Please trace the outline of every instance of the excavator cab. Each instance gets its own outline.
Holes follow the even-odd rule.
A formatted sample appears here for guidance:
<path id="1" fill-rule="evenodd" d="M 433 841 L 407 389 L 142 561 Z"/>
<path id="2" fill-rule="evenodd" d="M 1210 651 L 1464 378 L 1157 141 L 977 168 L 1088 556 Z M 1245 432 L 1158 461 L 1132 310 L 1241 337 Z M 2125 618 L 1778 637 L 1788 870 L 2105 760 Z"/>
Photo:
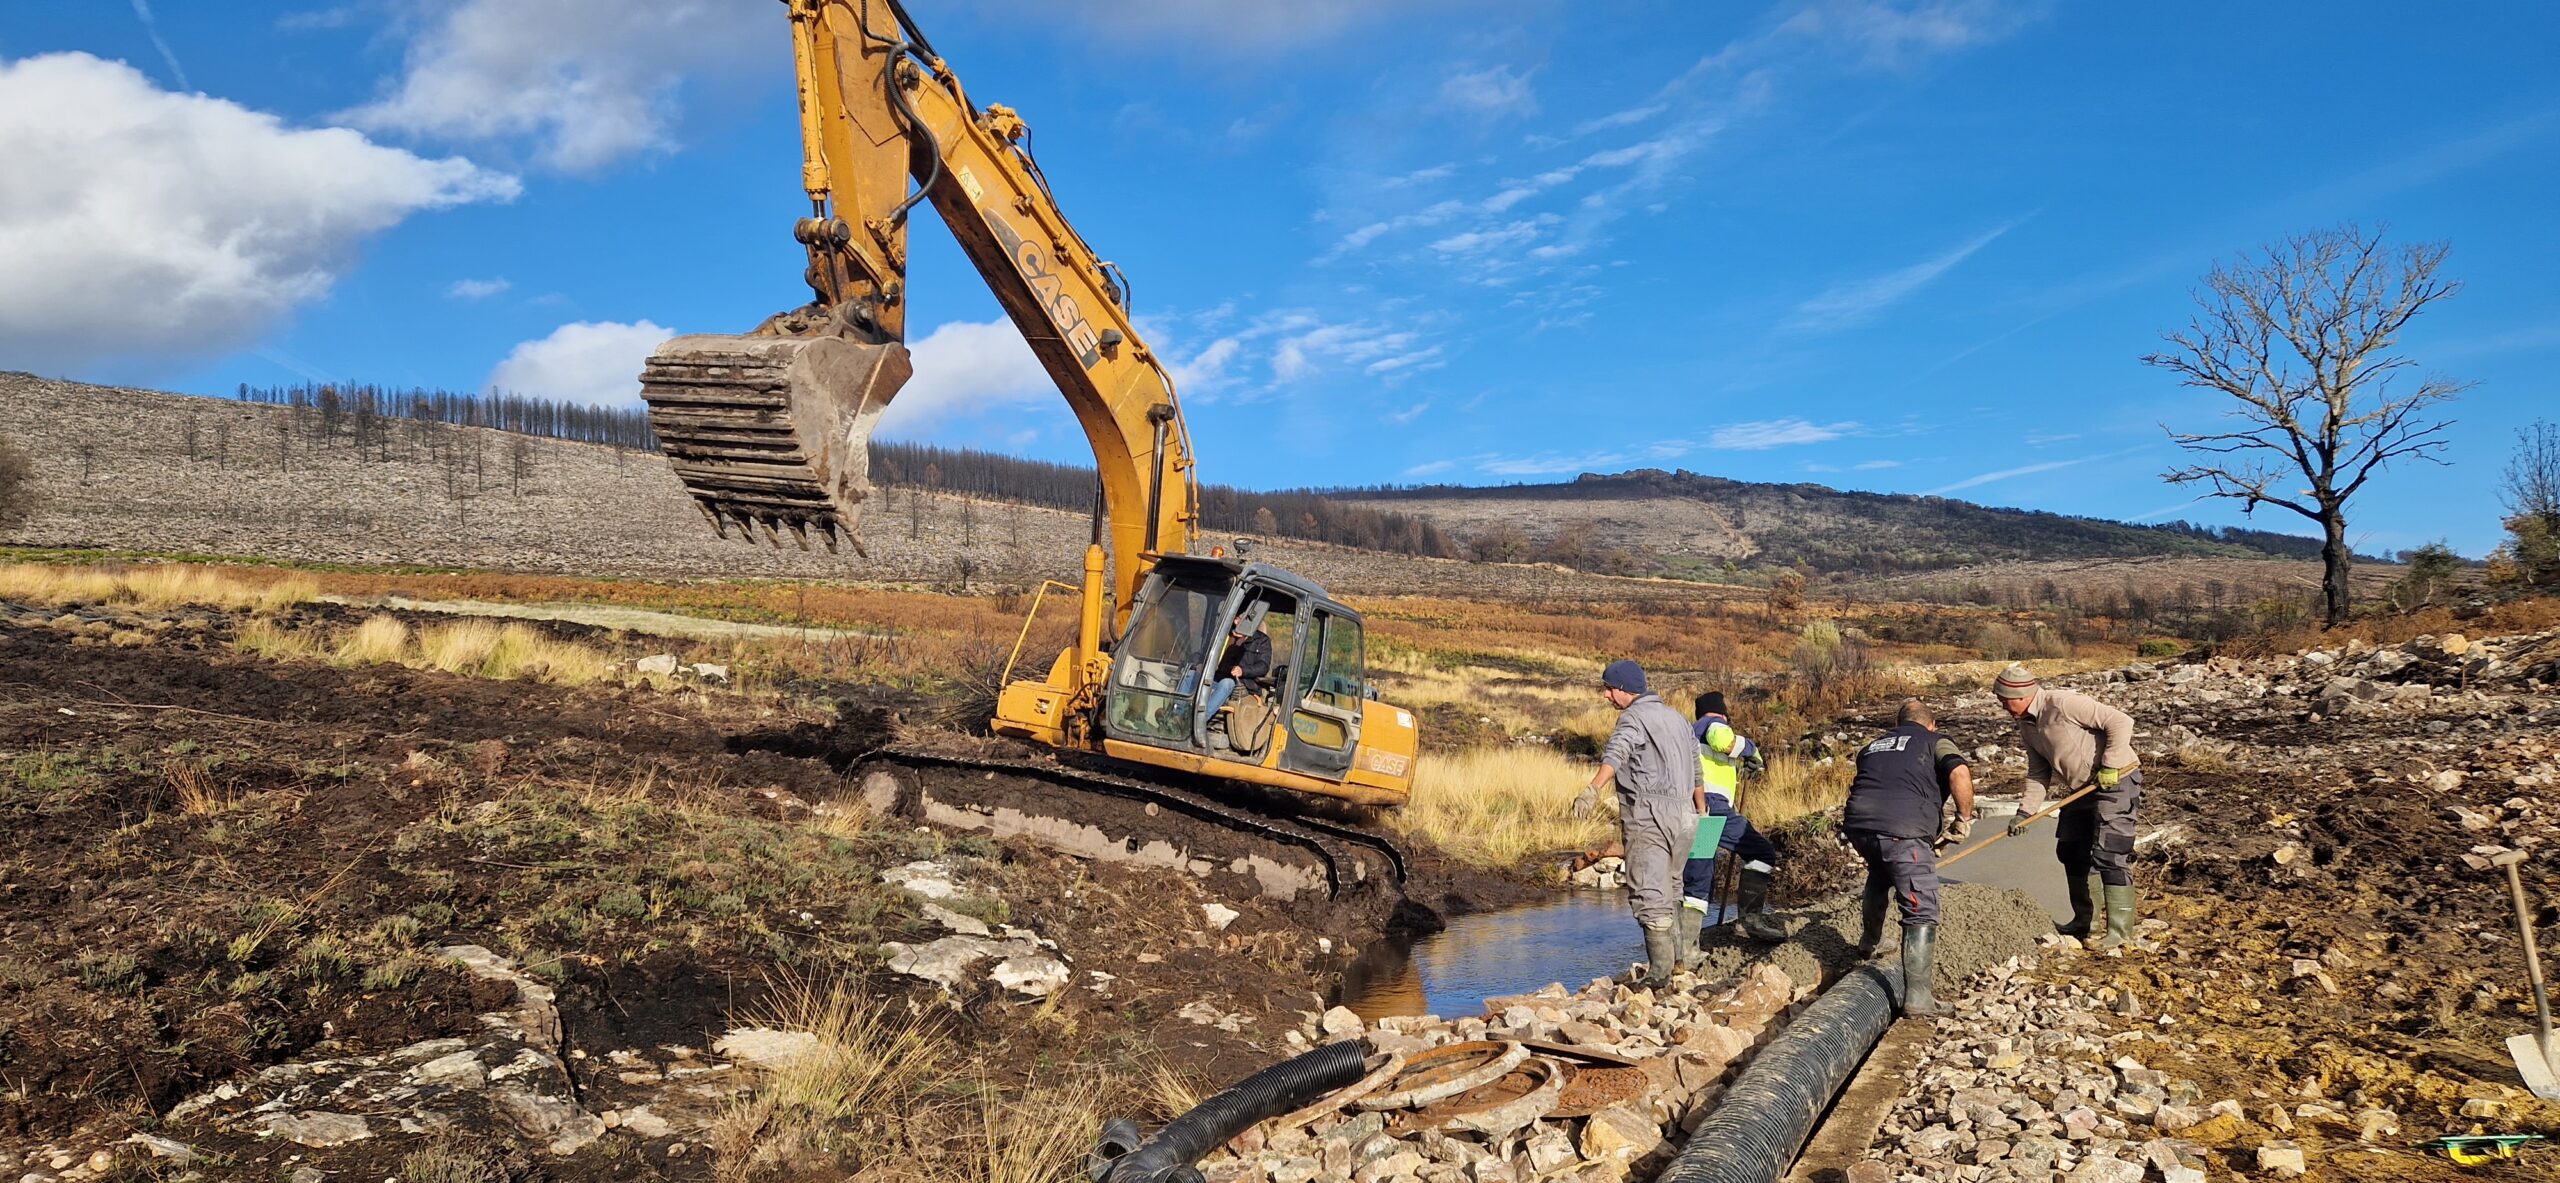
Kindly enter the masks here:
<path id="1" fill-rule="evenodd" d="M 1328 596 L 1320 586 L 1280 568 L 1198 556 L 1163 556 L 1143 586 L 1128 627 L 1114 652 L 1102 699 L 1103 731 L 1108 739 L 1339 781 L 1349 773 L 1359 748 L 1367 693 L 1363 623 L 1358 613 Z M 1238 621 L 1248 635 L 1258 627 L 1272 642 L 1269 674 L 1242 684 L 1215 717 L 1207 717 L 1213 689 L 1228 661 L 1227 650 Z"/>

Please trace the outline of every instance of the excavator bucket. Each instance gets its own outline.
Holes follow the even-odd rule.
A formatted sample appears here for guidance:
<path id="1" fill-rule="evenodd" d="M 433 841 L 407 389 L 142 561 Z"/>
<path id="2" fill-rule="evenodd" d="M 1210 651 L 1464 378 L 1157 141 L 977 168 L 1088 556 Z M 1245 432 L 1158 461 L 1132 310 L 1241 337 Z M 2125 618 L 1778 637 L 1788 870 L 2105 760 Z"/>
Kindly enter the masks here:
<path id="1" fill-rule="evenodd" d="M 640 375 L 652 429 L 682 482 L 723 538 L 736 526 L 754 543 L 760 526 L 765 540 L 780 545 L 786 532 L 805 550 L 812 531 L 833 551 L 840 535 L 850 539 L 869 490 L 867 441 L 881 413 L 913 372 L 907 349 L 895 342 L 866 343 L 835 336 L 786 337 L 697 335 L 674 338 L 657 349 Z"/>

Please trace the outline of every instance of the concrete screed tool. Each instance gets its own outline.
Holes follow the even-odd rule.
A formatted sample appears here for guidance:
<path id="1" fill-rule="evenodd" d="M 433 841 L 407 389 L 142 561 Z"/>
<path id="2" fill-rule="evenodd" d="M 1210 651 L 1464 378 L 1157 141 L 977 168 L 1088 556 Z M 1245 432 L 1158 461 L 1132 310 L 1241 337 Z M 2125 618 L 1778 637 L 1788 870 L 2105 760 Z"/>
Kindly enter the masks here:
<path id="1" fill-rule="evenodd" d="M 2545 983 L 2540 966 L 2531 913 L 2525 897 L 2518 868 L 2528 855 L 2522 850 L 2513 850 L 2492 857 L 2493 865 L 2504 867 L 2515 911 L 2537 1018 L 2537 1032 L 2512 1035 L 2506 1044 L 2525 1084 L 2534 1095 L 2545 1100 L 2560 1100 L 2560 1074 L 2555 1074 L 2553 1026 Z"/>

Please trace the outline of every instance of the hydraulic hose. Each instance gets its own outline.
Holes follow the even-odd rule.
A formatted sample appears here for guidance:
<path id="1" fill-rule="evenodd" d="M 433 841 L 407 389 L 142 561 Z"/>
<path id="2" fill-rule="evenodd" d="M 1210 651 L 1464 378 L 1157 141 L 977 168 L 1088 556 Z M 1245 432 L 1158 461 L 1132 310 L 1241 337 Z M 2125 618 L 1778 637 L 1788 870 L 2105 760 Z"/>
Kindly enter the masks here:
<path id="1" fill-rule="evenodd" d="M 1199 1183 L 1201 1176 L 1193 1165 L 1200 1157 L 1266 1119 L 1298 1110 L 1323 1096 L 1361 1080 L 1369 1050 L 1362 1040 L 1334 1043 L 1268 1067 L 1212 1097 L 1142 1141 L 1132 1120 L 1118 1117 L 1105 1124 L 1099 1142 L 1087 1160 L 1088 1176 L 1096 1183 Z"/>
<path id="2" fill-rule="evenodd" d="M 1902 986 L 1898 969 L 1868 963 L 1853 970 L 1813 1002 L 1750 1061 L 1657 1183 L 1771 1183 L 1789 1168 L 1827 1105 L 1892 1024 Z"/>

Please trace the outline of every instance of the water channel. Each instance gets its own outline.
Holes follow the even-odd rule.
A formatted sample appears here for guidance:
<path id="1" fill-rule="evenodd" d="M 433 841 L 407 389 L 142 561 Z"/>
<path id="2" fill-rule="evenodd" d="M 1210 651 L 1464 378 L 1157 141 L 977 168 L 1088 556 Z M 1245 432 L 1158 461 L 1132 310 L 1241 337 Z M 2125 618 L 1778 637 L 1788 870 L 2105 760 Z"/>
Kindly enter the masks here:
<path id="1" fill-rule="evenodd" d="M 1390 1016 L 1431 1014 L 1450 1017 L 1480 1013 L 1486 998 L 1531 991 L 1553 982 L 1575 990 L 1595 978 L 1621 974 L 1644 955 L 1623 891 L 1564 891 L 1548 902 L 1452 918 L 1444 931 L 1419 939 L 1382 941 L 1368 948 L 1343 975 L 1333 1000 L 1369 1020 Z M 1947 880 L 2024 889 L 2059 920 L 2069 913 L 2059 867 L 2054 858 L 2054 821 L 2046 818 L 2020 837 L 1997 843 L 1950 869 Z M 2011 816 L 2006 802 L 1984 802 L 1975 837 L 1962 850 L 1976 849 L 2003 833 Z"/>

